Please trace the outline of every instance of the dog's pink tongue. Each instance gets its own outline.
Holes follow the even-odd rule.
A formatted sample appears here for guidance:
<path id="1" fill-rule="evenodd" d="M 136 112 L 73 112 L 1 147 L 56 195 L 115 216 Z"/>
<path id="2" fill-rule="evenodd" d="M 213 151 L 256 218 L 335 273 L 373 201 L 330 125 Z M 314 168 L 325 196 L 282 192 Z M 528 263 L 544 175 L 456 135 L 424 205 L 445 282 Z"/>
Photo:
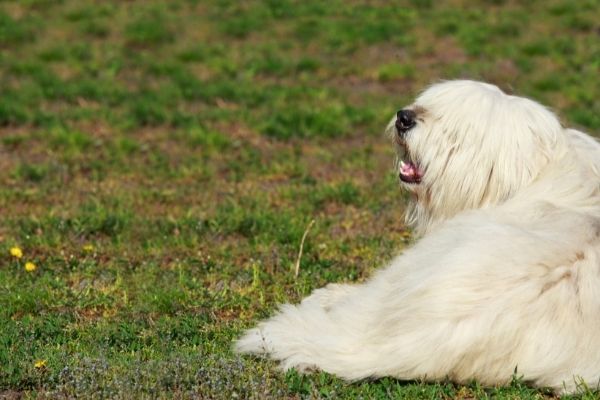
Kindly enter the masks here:
<path id="1" fill-rule="evenodd" d="M 418 170 L 416 166 L 413 163 L 409 162 L 403 162 L 401 166 L 400 171 L 404 176 L 417 176 L 418 174 Z"/>

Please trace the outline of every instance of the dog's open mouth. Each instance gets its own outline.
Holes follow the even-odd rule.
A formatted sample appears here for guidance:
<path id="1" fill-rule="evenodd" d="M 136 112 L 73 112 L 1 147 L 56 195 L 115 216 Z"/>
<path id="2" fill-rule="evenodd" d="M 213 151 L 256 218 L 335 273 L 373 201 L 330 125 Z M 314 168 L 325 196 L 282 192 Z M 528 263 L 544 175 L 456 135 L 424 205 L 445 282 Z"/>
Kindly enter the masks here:
<path id="1" fill-rule="evenodd" d="M 406 183 L 413 184 L 418 184 L 422 182 L 423 172 L 418 163 L 412 160 L 408 151 L 405 144 L 401 144 L 401 153 L 399 157 L 399 176 L 400 180 Z"/>
<path id="2" fill-rule="evenodd" d="M 400 160 L 400 167 L 399 176 L 402 181 L 406 183 L 417 184 L 421 182 L 422 176 L 422 172 L 419 167 L 414 162 L 408 161 Z"/>

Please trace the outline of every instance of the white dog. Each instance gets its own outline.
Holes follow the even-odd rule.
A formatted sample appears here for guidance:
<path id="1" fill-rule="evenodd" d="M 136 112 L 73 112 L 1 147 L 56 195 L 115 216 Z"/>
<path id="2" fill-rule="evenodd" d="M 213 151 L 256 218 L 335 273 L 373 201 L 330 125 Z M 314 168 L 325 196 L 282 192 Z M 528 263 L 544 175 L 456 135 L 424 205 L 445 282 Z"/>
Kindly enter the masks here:
<path id="1" fill-rule="evenodd" d="M 554 114 L 530 99 L 508 95 L 493 85 L 470 81 L 450 81 L 430 86 L 412 105 L 399 112 L 390 125 L 400 150 L 399 175 L 404 186 L 415 195 L 407 216 L 423 238 L 362 285 L 330 285 L 316 291 L 298 305 L 283 305 L 275 316 L 247 332 L 236 344 L 237 352 L 266 353 L 287 368 L 317 368 L 349 380 L 389 376 L 402 379 L 451 380 L 462 383 L 475 379 L 485 385 L 504 385 L 516 374 L 537 387 L 551 387 L 560 392 L 574 392 L 581 383 L 597 389 L 600 379 L 600 144 L 583 133 L 562 127 Z"/>

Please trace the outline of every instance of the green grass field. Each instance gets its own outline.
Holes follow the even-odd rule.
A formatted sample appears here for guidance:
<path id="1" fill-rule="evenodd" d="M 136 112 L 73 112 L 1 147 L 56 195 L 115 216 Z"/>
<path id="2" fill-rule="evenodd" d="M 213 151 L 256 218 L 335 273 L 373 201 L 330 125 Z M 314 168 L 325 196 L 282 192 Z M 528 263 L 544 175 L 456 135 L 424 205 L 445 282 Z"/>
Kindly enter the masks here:
<path id="1" fill-rule="evenodd" d="M 280 302 L 294 302 L 330 281 L 362 281 L 414 239 L 403 223 L 404 196 L 392 171 L 393 149 L 382 130 L 390 117 L 426 85 L 438 79 L 463 77 L 486 80 L 551 106 L 566 123 L 600 135 L 600 4 L 598 0 L 499 1 L 292 1 L 130 1 L 21 0 L 0 3 L 0 398 L 181 398 L 470 399 L 474 398 L 527 399 L 553 398 L 549 392 L 530 389 L 518 379 L 507 389 L 388 380 L 349 384 L 327 374 L 281 373 L 271 361 L 234 355 L 229 346 L 242 331 L 273 312 Z M 308 233 L 297 279 L 293 271 L 302 235 L 312 219 L 315 223 Z M 580 398 L 597 398 L 593 391 L 582 386 Z"/>

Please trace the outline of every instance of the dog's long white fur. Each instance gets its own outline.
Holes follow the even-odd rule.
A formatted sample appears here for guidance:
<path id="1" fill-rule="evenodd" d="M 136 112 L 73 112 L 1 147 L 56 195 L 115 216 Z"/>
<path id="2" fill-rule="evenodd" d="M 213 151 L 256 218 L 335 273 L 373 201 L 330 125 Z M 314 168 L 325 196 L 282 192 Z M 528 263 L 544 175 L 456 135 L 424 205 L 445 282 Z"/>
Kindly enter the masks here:
<path id="1" fill-rule="evenodd" d="M 485 385 L 506 385 L 515 373 L 536 386 L 552 387 L 558 391 L 573 392 L 581 382 L 596 388 L 600 380 L 600 144 L 582 132 L 563 128 L 553 113 L 532 100 L 505 94 L 493 85 L 471 81 L 448 81 L 431 86 L 419 96 L 411 107 L 419 112 L 417 125 L 406 134 L 406 146 L 425 172 L 420 185 L 406 185 L 416 199 L 407 216 L 423 238 L 362 285 L 335 284 L 317 290 L 298 305 L 283 305 L 275 316 L 247 332 L 235 345 L 237 352 L 264 353 L 281 362 L 282 368 L 317 368 L 350 380 L 388 376 L 407 379 L 470 381 L 475 379 Z"/>

